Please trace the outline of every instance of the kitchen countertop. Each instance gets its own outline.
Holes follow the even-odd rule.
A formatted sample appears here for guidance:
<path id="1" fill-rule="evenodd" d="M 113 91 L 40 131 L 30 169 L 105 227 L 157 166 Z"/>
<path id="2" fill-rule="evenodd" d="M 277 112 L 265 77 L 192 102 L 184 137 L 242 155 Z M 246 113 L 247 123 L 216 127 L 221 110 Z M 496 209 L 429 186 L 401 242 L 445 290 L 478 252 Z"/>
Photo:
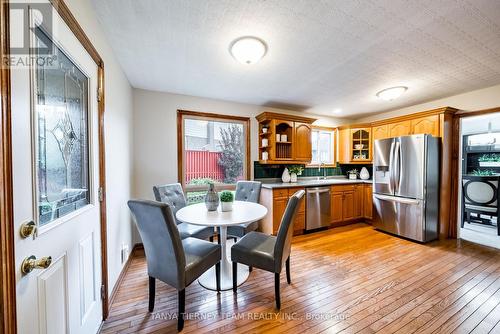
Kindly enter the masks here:
<path id="1" fill-rule="evenodd" d="M 350 180 L 344 177 L 342 178 L 334 177 L 332 178 L 322 179 L 318 180 L 317 178 L 308 178 L 300 179 L 294 183 L 285 183 L 275 180 L 270 181 L 262 180 L 257 180 L 262 182 L 262 187 L 268 189 L 288 188 L 299 187 L 310 187 L 325 186 L 345 184 L 357 184 L 364 183 L 368 184 L 372 183 L 372 179 L 366 180 L 357 179 L 355 180 Z"/>

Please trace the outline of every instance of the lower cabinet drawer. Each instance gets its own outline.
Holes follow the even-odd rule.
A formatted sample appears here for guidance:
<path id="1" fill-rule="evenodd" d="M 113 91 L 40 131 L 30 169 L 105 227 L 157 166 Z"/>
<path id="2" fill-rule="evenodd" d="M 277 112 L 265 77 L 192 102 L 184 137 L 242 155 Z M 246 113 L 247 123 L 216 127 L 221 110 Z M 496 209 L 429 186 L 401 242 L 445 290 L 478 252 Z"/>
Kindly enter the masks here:
<path id="1" fill-rule="evenodd" d="M 281 189 L 274 189 L 273 192 L 273 197 L 276 198 L 285 197 L 289 197 L 289 193 L 287 188 L 283 188 Z"/>
<path id="2" fill-rule="evenodd" d="M 356 184 L 352 185 L 335 185 L 331 186 L 331 192 L 341 192 L 350 191 L 354 191 L 358 185 Z"/>
<path id="3" fill-rule="evenodd" d="M 354 191 L 356 189 L 357 185 L 343 185 L 343 191 Z"/>

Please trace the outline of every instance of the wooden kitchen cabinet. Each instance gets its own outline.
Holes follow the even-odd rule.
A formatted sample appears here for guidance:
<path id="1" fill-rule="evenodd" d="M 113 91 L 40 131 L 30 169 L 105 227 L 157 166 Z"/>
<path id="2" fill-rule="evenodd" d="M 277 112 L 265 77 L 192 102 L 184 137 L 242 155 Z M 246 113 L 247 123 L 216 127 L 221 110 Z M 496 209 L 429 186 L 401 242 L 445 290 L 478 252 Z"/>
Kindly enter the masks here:
<path id="1" fill-rule="evenodd" d="M 279 228 L 279 225 L 286 209 L 288 201 L 288 189 L 284 188 L 284 189 L 273 189 L 272 212 L 272 216 L 273 220 L 272 225 L 272 234 L 276 234 Z"/>
<path id="2" fill-rule="evenodd" d="M 372 162 L 372 151 L 371 147 L 372 143 L 372 130 L 370 126 L 364 127 L 359 126 L 354 128 L 344 127 L 340 127 L 337 135 L 338 145 L 338 149 L 337 158 L 338 162 L 345 164 L 368 163 Z"/>
<path id="3" fill-rule="evenodd" d="M 370 162 L 371 160 L 371 128 L 358 128 L 354 129 L 351 129 L 351 161 L 359 162 L 357 161 Z"/>
<path id="4" fill-rule="evenodd" d="M 294 146 L 294 154 L 293 159 L 301 161 L 312 161 L 312 140 L 311 142 L 312 134 L 312 130 L 310 124 L 298 122 L 294 122 L 294 132 L 295 130 L 293 148 Z"/>
<path id="5" fill-rule="evenodd" d="M 385 125 L 376 126 L 372 128 L 372 132 L 373 140 L 389 138 L 389 127 L 387 124 L 383 124 Z"/>
<path id="6" fill-rule="evenodd" d="M 365 218 L 370 219 L 372 215 L 371 210 L 372 205 L 371 192 L 372 185 L 360 183 L 354 184 L 334 185 L 330 187 L 331 225 L 336 226 Z M 274 189 L 262 188 L 261 192 L 260 203 L 268 208 L 268 214 L 260 222 L 260 230 L 265 233 L 276 235 L 290 197 L 298 190 L 305 190 L 305 187 L 293 187 L 289 188 L 280 188 Z M 306 226 L 306 197 L 300 204 L 294 222 L 293 233 L 296 235 L 303 234 Z"/>
<path id="7" fill-rule="evenodd" d="M 279 229 L 280 223 L 287 206 L 289 198 L 298 190 L 304 190 L 304 187 L 296 187 L 292 188 L 285 188 L 271 189 L 263 188 L 261 189 L 260 204 L 264 205 L 268 210 L 268 214 L 260 221 L 259 227 L 261 231 L 267 234 L 271 234 L 276 235 Z M 294 235 L 301 234 L 304 232 L 305 226 L 305 194 L 298 209 L 294 223 Z"/>
<path id="8" fill-rule="evenodd" d="M 343 195 L 343 221 L 347 221 L 352 220 L 355 218 L 355 202 L 356 200 L 354 191 L 345 191 Z"/>
<path id="9" fill-rule="evenodd" d="M 284 188 L 274 189 L 262 188 L 261 191 L 259 203 L 263 205 L 267 208 L 268 212 L 266 216 L 259 222 L 259 228 L 263 233 L 270 234 L 275 234 L 277 231 L 288 201 L 288 189 Z"/>
<path id="10" fill-rule="evenodd" d="M 364 197 L 365 185 L 363 184 L 356 184 L 354 188 L 354 217 L 355 219 L 362 218 L 364 215 Z"/>
<path id="11" fill-rule="evenodd" d="M 280 223 L 286 208 L 288 202 L 288 198 L 286 197 L 282 197 L 284 198 L 275 198 L 273 202 L 273 225 L 272 234 L 276 234 L 279 228 Z"/>
<path id="12" fill-rule="evenodd" d="M 439 136 L 440 129 L 439 122 L 439 114 L 415 119 L 411 119 L 411 134 L 430 134 L 437 137 Z"/>
<path id="13" fill-rule="evenodd" d="M 336 192 L 332 190 L 331 195 L 331 224 L 341 223 L 343 220 L 343 191 Z"/>
<path id="14" fill-rule="evenodd" d="M 312 156 L 312 147 L 311 136 L 312 130 L 311 125 L 316 119 L 305 117 L 268 112 L 264 112 L 255 117 L 259 123 L 259 163 L 264 164 L 305 164 L 310 163 Z M 267 160 L 263 159 L 267 153 Z M 266 132 L 262 131 L 266 128 Z"/>
<path id="15" fill-rule="evenodd" d="M 396 137 L 410 135 L 411 133 L 411 121 L 407 120 L 409 121 L 403 121 L 395 123 L 389 124 L 389 137 Z"/>
<path id="16" fill-rule="evenodd" d="M 434 136 L 440 136 L 440 130 L 439 115 L 431 115 L 427 116 L 413 119 L 400 121 L 392 123 L 375 126 L 372 128 L 374 140 L 379 139 L 402 136 L 410 135 L 415 134 L 430 134 Z"/>
<path id="17" fill-rule="evenodd" d="M 440 128 L 439 115 L 429 115 L 431 116 L 422 117 L 409 120 L 400 121 L 392 123 L 373 126 L 372 131 L 373 140 L 395 137 L 416 134 L 430 134 L 434 136 L 440 136 Z"/>
<path id="18" fill-rule="evenodd" d="M 338 150 L 336 155 L 337 157 L 337 161 L 341 163 L 349 163 L 350 161 L 350 129 L 348 128 L 340 128 L 337 132 Z"/>
<path id="19" fill-rule="evenodd" d="M 372 184 L 364 184 L 363 195 L 363 217 L 370 220 L 373 219 L 373 199 L 372 195 L 373 191 L 373 187 Z"/>
<path id="20" fill-rule="evenodd" d="M 342 225 L 347 222 L 365 218 L 368 219 L 372 219 L 372 185 L 360 183 L 353 185 L 337 185 L 331 186 L 331 225 Z"/>
<path id="21" fill-rule="evenodd" d="M 331 187 L 331 224 L 336 225 L 355 219 L 356 195 L 356 185 L 335 185 Z"/>
<path id="22" fill-rule="evenodd" d="M 294 236 L 295 235 L 303 234 L 305 229 L 305 222 L 306 204 L 306 200 L 305 195 L 304 193 L 304 197 L 299 206 L 294 222 L 293 228 L 294 232 Z M 304 188 L 289 188 L 288 191 L 288 198 L 290 198 L 299 190 L 304 190 Z"/>

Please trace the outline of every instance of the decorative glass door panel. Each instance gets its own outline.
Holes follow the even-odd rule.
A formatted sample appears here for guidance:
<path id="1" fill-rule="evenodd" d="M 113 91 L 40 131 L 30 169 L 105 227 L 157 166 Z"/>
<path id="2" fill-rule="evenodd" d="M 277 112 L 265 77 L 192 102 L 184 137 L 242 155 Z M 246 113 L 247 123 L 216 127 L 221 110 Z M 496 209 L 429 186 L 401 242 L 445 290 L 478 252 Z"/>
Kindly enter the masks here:
<path id="1" fill-rule="evenodd" d="M 88 103 L 89 99 L 88 92 L 89 79 L 62 50 L 55 46 L 54 49 L 56 61 L 49 66 L 37 64 L 34 71 L 35 100 L 34 111 L 34 132 L 36 195 L 36 214 L 39 226 L 43 226 L 90 204 L 89 179 Z M 37 45 L 41 45 L 49 37 L 38 27 L 35 40 Z"/>
<path id="2" fill-rule="evenodd" d="M 352 151 L 351 156 L 351 160 L 355 161 L 358 160 L 371 160 L 370 151 L 370 144 L 371 140 L 369 131 L 362 129 L 352 129 L 351 132 L 351 149 Z"/>

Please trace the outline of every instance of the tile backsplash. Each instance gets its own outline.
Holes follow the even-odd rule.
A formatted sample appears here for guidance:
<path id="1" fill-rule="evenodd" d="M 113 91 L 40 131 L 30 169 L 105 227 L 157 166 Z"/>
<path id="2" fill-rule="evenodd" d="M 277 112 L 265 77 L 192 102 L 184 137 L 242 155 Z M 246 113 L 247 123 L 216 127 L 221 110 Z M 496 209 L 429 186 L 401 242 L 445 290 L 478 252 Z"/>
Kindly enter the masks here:
<path id="1" fill-rule="evenodd" d="M 261 164 L 255 160 L 254 165 L 254 179 L 264 179 L 268 178 L 273 179 L 281 178 L 284 169 L 287 165 L 278 165 L 280 164 L 272 165 Z M 352 169 L 356 169 L 360 172 L 362 167 L 366 167 L 372 176 L 372 165 L 369 164 L 365 165 L 360 165 L 338 164 L 337 167 L 326 167 L 326 176 L 336 176 L 347 175 L 347 171 Z M 323 176 L 324 171 L 322 167 L 319 171 L 317 167 L 312 167 L 308 168 L 305 168 L 301 176 L 302 177 L 306 177 Z"/>
<path id="2" fill-rule="evenodd" d="M 372 178 L 373 173 L 372 175 L 373 168 L 371 164 L 340 164 L 340 167 L 342 171 L 341 174 L 343 175 L 347 175 L 347 172 L 350 170 L 355 169 L 358 171 L 358 175 L 360 173 L 362 168 L 365 167 L 366 167 L 370 175 L 370 178 Z"/>

